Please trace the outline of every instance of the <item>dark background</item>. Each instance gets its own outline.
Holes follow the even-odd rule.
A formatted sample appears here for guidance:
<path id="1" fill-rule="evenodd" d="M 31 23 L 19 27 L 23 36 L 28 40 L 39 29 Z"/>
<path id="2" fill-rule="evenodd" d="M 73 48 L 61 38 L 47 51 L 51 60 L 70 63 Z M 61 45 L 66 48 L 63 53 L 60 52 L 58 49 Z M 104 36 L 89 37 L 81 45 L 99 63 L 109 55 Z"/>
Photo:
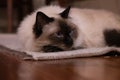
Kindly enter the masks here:
<path id="1" fill-rule="evenodd" d="M 100 9 L 104 9 L 109 10 L 115 13 L 120 14 L 120 0 L 0 0 L 0 33 L 9 33 L 13 32 L 15 33 L 21 21 L 25 16 L 29 14 L 36 9 L 43 6 L 50 5 L 59 5 L 63 7 L 65 7 L 69 5 L 71 5 L 75 7 L 84 8 Z"/>

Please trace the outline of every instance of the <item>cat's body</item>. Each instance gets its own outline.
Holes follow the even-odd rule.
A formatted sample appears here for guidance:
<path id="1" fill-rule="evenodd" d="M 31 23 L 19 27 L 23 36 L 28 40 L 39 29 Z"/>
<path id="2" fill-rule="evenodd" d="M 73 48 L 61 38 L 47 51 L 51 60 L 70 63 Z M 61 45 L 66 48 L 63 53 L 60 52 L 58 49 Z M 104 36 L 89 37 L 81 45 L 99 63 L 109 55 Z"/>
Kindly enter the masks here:
<path id="1" fill-rule="evenodd" d="M 55 51 L 69 50 L 83 48 L 100 47 L 111 46 L 115 46 L 120 47 L 120 17 L 110 12 L 102 10 L 83 9 L 73 8 L 70 9 L 70 7 L 66 9 L 66 10 L 57 6 L 51 6 L 47 7 L 44 7 L 39 9 L 30 15 L 27 16 L 22 22 L 18 30 L 18 35 L 20 38 L 23 44 L 25 50 L 45 52 L 54 52 L 53 48 L 57 49 Z M 56 34 L 52 34 L 57 32 L 61 32 L 59 33 L 57 33 L 57 37 L 58 38 L 52 36 L 56 36 Z M 70 36 L 67 38 L 65 37 Z"/>

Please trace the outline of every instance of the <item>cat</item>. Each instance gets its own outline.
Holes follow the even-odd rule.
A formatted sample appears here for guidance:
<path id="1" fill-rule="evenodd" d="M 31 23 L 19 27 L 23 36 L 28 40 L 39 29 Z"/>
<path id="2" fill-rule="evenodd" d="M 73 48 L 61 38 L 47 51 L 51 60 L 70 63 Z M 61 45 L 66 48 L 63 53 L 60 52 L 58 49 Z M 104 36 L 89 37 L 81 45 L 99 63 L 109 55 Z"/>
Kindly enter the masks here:
<path id="1" fill-rule="evenodd" d="M 29 15 L 22 21 L 18 29 L 18 33 L 17 31 L 18 36 L 22 43 L 20 44 L 23 44 L 23 48 L 24 50 L 42 52 L 52 52 L 65 51 L 79 49 L 89 48 L 96 47 L 96 48 L 101 47 L 112 46 L 116 47 L 120 47 L 120 17 L 112 12 L 103 10 L 87 9 L 71 8 L 70 6 L 65 9 L 58 6 L 46 6 L 48 7 L 44 7 L 40 8 Z"/>

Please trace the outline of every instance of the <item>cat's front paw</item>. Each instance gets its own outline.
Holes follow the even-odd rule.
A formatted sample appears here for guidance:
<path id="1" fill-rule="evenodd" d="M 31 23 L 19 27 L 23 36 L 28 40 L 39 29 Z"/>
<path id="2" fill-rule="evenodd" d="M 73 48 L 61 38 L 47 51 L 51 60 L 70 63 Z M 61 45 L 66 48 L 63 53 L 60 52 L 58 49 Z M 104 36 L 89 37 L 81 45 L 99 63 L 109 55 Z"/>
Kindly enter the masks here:
<path id="1" fill-rule="evenodd" d="M 55 52 L 64 51 L 64 50 L 56 46 L 46 45 L 48 46 L 43 46 L 42 51 L 47 52 Z"/>

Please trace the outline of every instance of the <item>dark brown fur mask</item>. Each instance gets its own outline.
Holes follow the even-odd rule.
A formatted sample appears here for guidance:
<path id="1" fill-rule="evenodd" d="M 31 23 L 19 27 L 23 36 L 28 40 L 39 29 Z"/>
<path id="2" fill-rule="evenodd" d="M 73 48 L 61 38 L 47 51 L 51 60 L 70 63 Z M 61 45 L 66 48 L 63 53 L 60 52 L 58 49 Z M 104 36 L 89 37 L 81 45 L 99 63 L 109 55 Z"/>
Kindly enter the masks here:
<path id="1" fill-rule="evenodd" d="M 57 15 L 61 16 L 59 18 L 49 17 L 45 14 L 42 12 L 37 12 L 36 16 L 36 20 L 35 24 L 33 28 L 33 32 L 35 36 L 35 45 L 37 49 L 37 51 L 50 52 L 55 52 L 60 51 L 71 50 L 74 43 L 74 41 L 77 37 L 77 30 L 75 25 L 68 20 L 69 19 L 69 15 L 70 7 L 69 7 L 64 10 L 64 11 Z"/>

